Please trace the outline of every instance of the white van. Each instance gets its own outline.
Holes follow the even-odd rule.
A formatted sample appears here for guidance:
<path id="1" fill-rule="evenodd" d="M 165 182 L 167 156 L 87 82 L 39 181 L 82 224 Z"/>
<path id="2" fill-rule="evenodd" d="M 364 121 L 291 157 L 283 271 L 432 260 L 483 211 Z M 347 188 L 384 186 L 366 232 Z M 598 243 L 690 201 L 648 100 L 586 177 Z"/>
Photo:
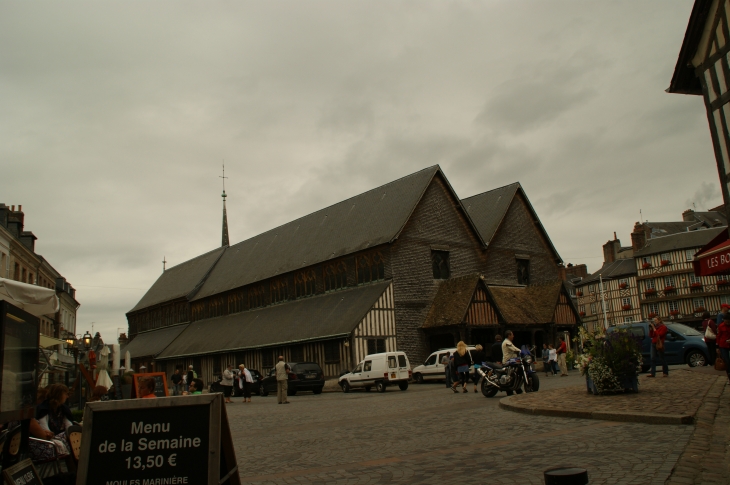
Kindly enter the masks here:
<path id="1" fill-rule="evenodd" d="M 444 367 L 441 363 L 442 358 L 445 356 L 453 355 L 457 348 L 449 348 L 447 349 L 441 349 L 429 355 L 429 356 L 423 364 L 416 367 L 412 370 L 413 380 L 417 383 L 423 383 L 424 381 L 435 380 L 445 380 L 445 371 Z M 474 346 L 470 345 L 466 347 L 468 351 L 472 351 L 476 350 Z M 472 373 L 473 367 L 470 367 L 470 373 Z"/>
<path id="2" fill-rule="evenodd" d="M 342 375 L 338 381 L 343 391 L 347 393 L 354 388 L 363 388 L 368 392 L 373 386 L 379 392 L 384 392 L 387 386 L 396 385 L 404 392 L 408 387 L 408 382 L 411 376 L 410 365 L 406 353 L 399 351 L 395 351 L 368 355 L 352 372 Z"/>

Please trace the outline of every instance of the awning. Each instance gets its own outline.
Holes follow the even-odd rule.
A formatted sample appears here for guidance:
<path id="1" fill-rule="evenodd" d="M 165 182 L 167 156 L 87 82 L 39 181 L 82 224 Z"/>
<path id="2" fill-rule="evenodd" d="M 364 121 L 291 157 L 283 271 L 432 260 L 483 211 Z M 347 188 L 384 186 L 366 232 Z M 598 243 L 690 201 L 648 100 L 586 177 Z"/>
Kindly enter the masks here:
<path id="1" fill-rule="evenodd" d="M 40 347 L 47 348 L 66 343 L 64 342 L 66 341 L 58 339 L 46 336 L 41 334 L 40 337 Z"/>
<path id="2" fill-rule="evenodd" d="M 45 288 L 8 279 L 0 278 L 0 300 L 4 300 L 17 307 L 33 315 L 38 316 L 53 314 L 59 311 L 59 300 L 54 290 Z"/>
<path id="3" fill-rule="evenodd" d="M 724 230 L 697 253 L 694 256 L 693 267 L 694 265 L 694 272 L 696 276 L 706 276 L 730 274 L 730 239 L 728 235 L 728 231 Z"/>

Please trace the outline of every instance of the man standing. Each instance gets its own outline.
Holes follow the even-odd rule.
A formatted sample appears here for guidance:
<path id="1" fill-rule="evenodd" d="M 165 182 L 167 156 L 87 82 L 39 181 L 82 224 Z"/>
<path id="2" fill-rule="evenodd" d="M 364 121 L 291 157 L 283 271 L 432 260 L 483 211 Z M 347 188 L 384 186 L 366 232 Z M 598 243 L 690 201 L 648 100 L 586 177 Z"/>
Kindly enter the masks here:
<path id="1" fill-rule="evenodd" d="M 656 366 L 657 360 L 660 360 L 662 364 L 663 377 L 668 377 L 669 373 L 668 367 L 665 356 L 665 349 L 664 344 L 668 330 L 661 318 L 657 316 L 650 325 L 651 349 L 650 348 L 651 368 L 650 374 L 646 377 L 654 378 L 656 374 Z"/>
<path id="2" fill-rule="evenodd" d="M 290 371 L 289 365 L 284 362 L 284 356 L 278 356 L 278 362 L 275 367 L 275 371 L 277 384 L 277 390 L 278 404 L 289 404 L 287 393 L 288 389 L 288 375 Z"/>
<path id="3" fill-rule="evenodd" d="M 721 312 L 717 315 L 716 320 L 716 325 L 720 325 L 724 320 L 725 315 L 728 315 L 730 310 L 730 305 L 726 303 L 722 303 L 721 306 Z"/>
<path id="4" fill-rule="evenodd" d="M 502 337 L 498 333 L 495 337 L 495 343 L 491 347 L 491 358 L 493 362 L 501 364 L 502 360 Z"/>
<path id="5" fill-rule="evenodd" d="M 444 367 L 446 387 L 448 388 L 451 387 L 452 382 L 451 381 L 451 374 L 449 354 L 447 351 L 442 357 L 440 362 Z"/>
<path id="6" fill-rule="evenodd" d="M 559 365 L 561 373 L 561 377 L 568 376 L 568 372 L 566 360 L 567 349 L 567 345 L 565 341 L 565 336 L 561 334 L 560 339 L 561 343 L 557 350 L 558 365 Z"/>
<path id="7" fill-rule="evenodd" d="M 187 374 L 186 375 L 186 386 L 189 387 L 185 389 L 187 392 L 190 385 L 197 376 L 193 369 L 193 365 L 189 365 Z"/>
<path id="8" fill-rule="evenodd" d="M 181 372 L 179 367 L 177 368 L 176 368 L 174 373 L 171 379 L 173 386 L 173 396 L 177 396 L 181 395 L 181 392 L 180 385 L 182 381 L 182 377 Z"/>

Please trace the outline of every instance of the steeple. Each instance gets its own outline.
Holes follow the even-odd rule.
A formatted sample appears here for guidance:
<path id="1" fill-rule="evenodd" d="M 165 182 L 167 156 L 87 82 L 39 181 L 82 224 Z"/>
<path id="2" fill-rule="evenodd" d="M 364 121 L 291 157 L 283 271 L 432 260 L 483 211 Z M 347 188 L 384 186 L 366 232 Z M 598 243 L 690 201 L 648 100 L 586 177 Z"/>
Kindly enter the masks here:
<path id="1" fill-rule="evenodd" d="M 223 162 L 223 175 L 218 177 L 223 178 L 223 190 L 222 194 L 223 204 L 223 210 L 222 233 L 222 247 L 226 247 L 229 246 L 229 240 L 227 218 L 226 203 L 225 180 L 227 178 L 225 175 L 225 166 Z"/>

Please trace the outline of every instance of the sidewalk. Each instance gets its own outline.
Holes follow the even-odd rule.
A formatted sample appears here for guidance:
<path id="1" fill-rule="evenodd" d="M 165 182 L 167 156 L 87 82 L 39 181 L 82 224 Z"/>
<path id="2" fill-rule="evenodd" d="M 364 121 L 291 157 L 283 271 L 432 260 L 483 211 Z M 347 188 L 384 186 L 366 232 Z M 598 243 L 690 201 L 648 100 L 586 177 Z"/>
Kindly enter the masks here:
<path id="1" fill-rule="evenodd" d="M 633 393 L 598 396 L 588 393 L 585 386 L 518 395 L 501 399 L 499 407 L 516 412 L 552 416 L 627 422 L 641 422 L 651 424 L 693 424 L 706 395 L 715 384 L 723 386 L 727 379 L 724 373 L 717 372 L 710 368 L 694 369 L 683 369 L 673 370 L 668 378 L 658 377 L 652 379 L 639 375 L 639 393 Z"/>

